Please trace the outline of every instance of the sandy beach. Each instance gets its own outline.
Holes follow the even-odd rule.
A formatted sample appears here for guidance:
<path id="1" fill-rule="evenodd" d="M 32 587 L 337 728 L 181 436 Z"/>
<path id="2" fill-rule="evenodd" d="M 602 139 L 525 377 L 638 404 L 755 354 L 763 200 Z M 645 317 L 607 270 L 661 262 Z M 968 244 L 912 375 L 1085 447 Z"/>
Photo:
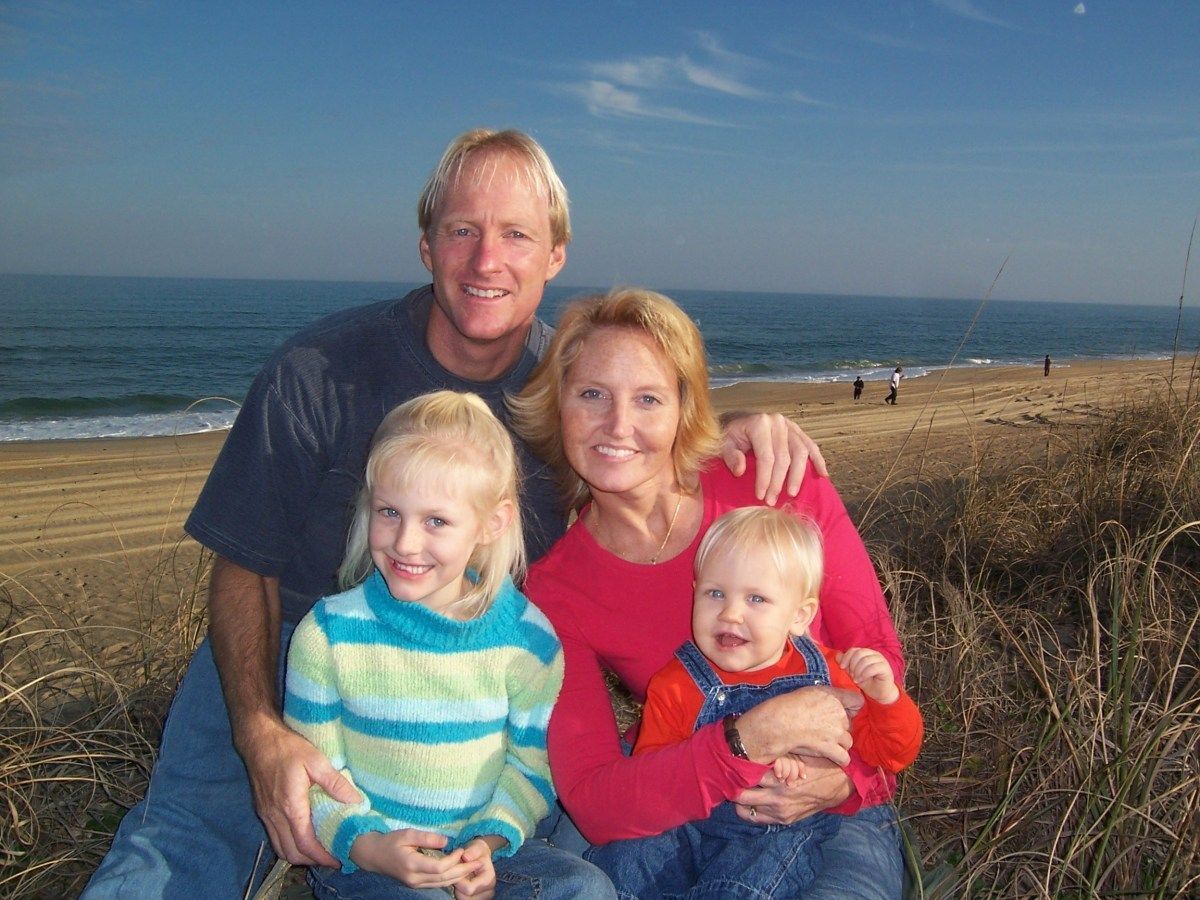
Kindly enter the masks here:
<path id="1" fill-rule="evenodd" d="M 183 522 L 225 437 L 223 432 L 178 437 L 0 444 L 0 578 L 15 615 L 41 612 L 55 622 L 109 627 L 133 624 L 193 593 L 198 547 L 181 531 Z M 1018 460 L 1045 451 L 1048 437 L 1067 435 L 1125 397 L 1137 396 L 1165 383 L 1171 363 L 1100 361 L 1056 367 L 1044 378 L 1040 366 L 950 370 L 903 382 L 897 407 L 882 403 L 887 387 L 881 382 L 869 383 L 860 402 L 852 401 L 850 384 L 745 383 L 713 391 L 719 410 L 751 408 L 782 412 L 796 420 L 820 443 L 834 479 L 853 511 L 877 488 L 921 469 L 954 470 L 969 466 L 983 454 Z M 1176 377 L 1186 379 L 1187 367 L 1179 366 Z"/>

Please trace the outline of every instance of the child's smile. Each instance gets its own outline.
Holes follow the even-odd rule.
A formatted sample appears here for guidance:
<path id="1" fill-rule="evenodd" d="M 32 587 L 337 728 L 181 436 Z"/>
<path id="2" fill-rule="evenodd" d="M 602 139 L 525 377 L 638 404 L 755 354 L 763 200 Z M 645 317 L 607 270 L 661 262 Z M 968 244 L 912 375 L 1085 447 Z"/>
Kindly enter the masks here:
<path id="1" fill-rule="evenodd" d="M 816 606 L 781 575 L 767 553 L 756 547 L 714 553 L 706 559 L 695 584 L 692 629 L 695 643 L 708 659 L 726 672 L 746 672 L 767 668 L 780 660 L 792 634 L 804 634 Z"/>
<path id="2" fill-rule="evenodd" d="M 464 593 L 464 573 L 477 545 L 484 540 L 479 516 L 471 505 L 443 487 L 393 485 L 383 478 L 373 491 L 368 540 L 373 562 L 383 575 L 392 596 L 399 601 L 416 602 L 444 615 L 453 615 L 448 610 Z"/>

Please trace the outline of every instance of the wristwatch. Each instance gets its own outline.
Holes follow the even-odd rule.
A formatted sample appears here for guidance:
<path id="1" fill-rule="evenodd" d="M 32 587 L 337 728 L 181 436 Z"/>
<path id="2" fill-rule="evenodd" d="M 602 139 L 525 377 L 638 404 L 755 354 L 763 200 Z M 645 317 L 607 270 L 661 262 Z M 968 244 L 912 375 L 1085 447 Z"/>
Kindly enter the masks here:
<path id="1" fill-rule="evenodd" d="M 729 714 L 724 717 L 723 721 L 724 735 L 730 751 L 735 756 L 742 759 L 750 759 L 744 746 L 736 724 L 739 716 L 735 714 Z"/>

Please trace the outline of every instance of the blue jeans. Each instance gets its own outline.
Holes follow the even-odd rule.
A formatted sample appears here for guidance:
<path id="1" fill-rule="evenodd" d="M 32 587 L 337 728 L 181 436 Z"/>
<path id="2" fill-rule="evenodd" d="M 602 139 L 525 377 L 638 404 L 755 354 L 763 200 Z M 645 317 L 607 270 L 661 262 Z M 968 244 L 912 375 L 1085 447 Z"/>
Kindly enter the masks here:
<path id="1" fill-rule="evenodd" d="M 174 700 L 166 722 L 158 758 L 145 799 L 125 815 L 109 851 L 84 890 L 82 900 L 169 898 L 175 900 L 241 897 L 248 890 L 255 891 L 276 859 L 265 831 L 255 812 L 247 772 L 233 745 L 230 723 L 208 639 L 197 649 Z M 600 875 L 576 857 L 549 848 L 535 858 L 551 867 L 544 880 L 555 877 L 559 866 L 569 871 L 572 863 Z M 284 623 L 277 683 L 282 697 L 283 674 L 293 626 Z M 613 897 L 606 877 L 595 897 Z M 540 873 L 527 869 L 530 879 Z"/>
<path id="2" fill-rule="evenodd" d="M 585 851 L 584 857 L 600 866 L 612 877 L 620 900 L 669 900 L 675 898 L 752 898 L 758 900 L 793 898 L 897 900 L 902 896 L 903 858 L 895 809 L 890 803 L 868 808 L 852 816 L 819 813 L 792 826 L 757 826 L 737 820 L 745 833 L 734 835 L 738 825 L 729 821 L 728 803 L 720 805 L 709 820 L 693 822 L 654 837 L 615 842 Z M 717 818 L 720 828 L 704 827 Z"/>
<path id="3" fill-rule="evenodd" d="M 158 757 L 145 798 L 124 816 L 110 849 L 81 896 L 87 900 L 118 898 L 189 900 L 193 898 L 241 897 L 248 887 L 255 890 L 274 862 L 274 854 L 265 831 L 254 810 L 250 785 L 244 764 L 234 748 L 228 716 L 208 638 L 197 649 L 168 713 Z M 281 642 L 280 687 L 291 627 L 285 624 Z"/>
<path id="4" fill-rule="evenodd" d="M 553 847 L 541 839 L 531 838 L 511 857 L 493 858 L 496 877 L 496 899 L 501 900 L 575 900 L 580 897 L 606 900 L 616 897 L 611 882 L 600 870 L 578 857 Z M 444 889 L 413 889 L 389 877 L 361 870 L 348 875 L 331 868 L 314 868 L 309 871 L 309 884 L 318 900 L 368 900 L 407 900 L 411 898 L 448 898 Z"/>
<path id="5" fill-rule="evenodd" d="M 680 900 L 684 898 L 745 898 L 749 900 L 784 900 L 804 896 L 823 865 L 822 845 L 837 832 L 843 817 L 821 813 L 790 826 L 751 824 L 739 819 L 731 802 L 718 805 L 707 819 L 687 823 L 656 836 L 614 842 L 588 851 L 583 855 L 610 874 L 620 900 Z"/>
<path id="6" fill-rule="evenodd" d="M 864 809 L 852 816 L 838 816 L 841 820 L 837 834 L 822 844 L 823 867 L 804 895 L 805 900 L 841 900 L 851 897 L 861 900 L 899 900 L 903 894 L 904 861 L 900 831 L 895 808 L 890 802 Z"/>

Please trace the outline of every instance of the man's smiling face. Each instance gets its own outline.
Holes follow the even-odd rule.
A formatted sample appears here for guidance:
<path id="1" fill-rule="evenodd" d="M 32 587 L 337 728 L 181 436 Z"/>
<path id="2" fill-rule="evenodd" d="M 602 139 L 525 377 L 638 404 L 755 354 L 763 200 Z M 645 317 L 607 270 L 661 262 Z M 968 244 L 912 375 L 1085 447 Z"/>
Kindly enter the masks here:
<path id="1" fill-rule="evenodd" d="M 435 302 L 427 334 L 428 344 L 435 357 L 452 372 L 476 380 L 486 380 L 504 374 L 517 360 L 546 285 L 565 264 L 565 245 L 553 243 L 549 204 L 514 156 L 492 152 L 470 159 L 449 187 L 420 243 L 421 258 L 433 275 Z"/>

